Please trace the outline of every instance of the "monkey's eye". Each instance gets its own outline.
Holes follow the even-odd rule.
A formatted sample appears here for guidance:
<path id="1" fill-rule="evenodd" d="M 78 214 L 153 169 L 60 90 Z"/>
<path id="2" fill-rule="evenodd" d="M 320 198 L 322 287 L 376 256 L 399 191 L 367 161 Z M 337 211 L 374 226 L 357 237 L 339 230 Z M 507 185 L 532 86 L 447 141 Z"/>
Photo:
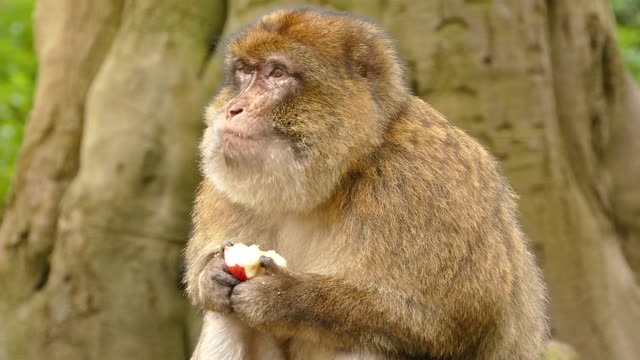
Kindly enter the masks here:
<path id="1" fill-rule="evenodd" d="M 285 75 L 285 71 L 282 69 L 277 67 L 273 69 L 269 75 L 271 77 L 276 78 L 280 78 L 284 76 Z"/>
<path id="2" fill-rule="evenodd" d="M 249 75 L 253 73 L 255 69 L 251 66 L 247 64 L 239 59 L 238 59 L 234 61 L 233 65 L 233 69 L 236 74 L 242 74 Z"/>

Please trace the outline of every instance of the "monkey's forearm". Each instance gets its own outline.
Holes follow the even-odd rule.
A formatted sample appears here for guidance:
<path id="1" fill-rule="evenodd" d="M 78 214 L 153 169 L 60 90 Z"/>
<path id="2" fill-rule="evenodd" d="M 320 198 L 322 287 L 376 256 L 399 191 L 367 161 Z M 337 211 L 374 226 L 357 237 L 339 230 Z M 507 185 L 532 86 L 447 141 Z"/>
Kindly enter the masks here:
<path id="1" fill-rule="evenodd" d="M 292 274 L 288 276 L 273 276 L 262 280 L 256 278 L 254 284 L 243 288 L 242 284 L 235 288 L 239 290 L 232 297 L 233 309 L 238 311 L 241 318 L 251 325 L 276 333 L 284 337 L 292 336 L 308 338 L 307 340 L 321 343 L 328 342 L 346 349 L 361 349 L 373 347 L 394 352 L 413 353 L 421 351 L 411 344 L 424 344 L 427 340 L 423 337 L 430 332 L 417 324 L 415 319 L 404 319 L 400 314 L 394 301 L 373 290 L 363 290 L 341 279 L 329 276 L 310 274 Z"/>
<path id="2" fill-rule="evenodd" d="M 299 322 L 299 326 L 315 329 L 321 333 L 329 332 L 337 338 L 342 338 L 346 334 L 350 339 L 346 345 L 361 345 L 374 343 L 389 349 L 400 348 L 404 349 L 413 342 L 411 329 L 407 328 L 409 322 L 402 324 L 399 316 L 392 310 L 393 306 L 383 295 L 372 290 L 361 290 L 352 285 L 338 279 L 323 276 L 309 275 L 298 289 L 293 289 L 289 300 L 294 311 L 293 323 Z M 355 344 L 351 343 L 354 339 L 361 344 Z"/>

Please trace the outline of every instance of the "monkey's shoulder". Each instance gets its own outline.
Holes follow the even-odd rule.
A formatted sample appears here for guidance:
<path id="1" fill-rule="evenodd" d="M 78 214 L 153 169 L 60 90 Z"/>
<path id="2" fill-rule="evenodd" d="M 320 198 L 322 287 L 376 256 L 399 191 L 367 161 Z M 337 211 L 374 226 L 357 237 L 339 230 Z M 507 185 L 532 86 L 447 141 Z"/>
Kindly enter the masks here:
<path id="1" fill-rule="evenodd" d="M 232 201 L 209 180 L 205 178 L 201 183 L 196 194 L 193 212 L 193 220 L 195 233 L 204 229 L 208 232 L 225 232 L 227 237 L 233 237 L 235 233 L 243 232 L 243 229 L 254 228 L 248 224 L 256 224 L 262 226 L 266 221 L 264 216 L 260 216 L 254 211 L 241 204 Z"/>
<path id="2" fill-rule="evenodd" d="M 474 185 L 481 186 L 480 182 L 486 186 L 502 181 L 499 165 L 493 156 L 474 138 L 452 124 L 440 113 L 421 100 L 416 98 L 401 115 L 389 124 L 382 145 L 373 155 L 369 170 L 377 174 L 380 179 L 416 181 L 437 183 L 442 182 L 461 186 Z"/>
<path id="3" fill-rule="evenodd" d="M 351 207 L 368 214 L 378 214 L 383 217 L 388 214 L 396 219 L 404 218 L 408 221 L 422 221 L 414 217 L 443 217 L 435 213 L 445 211 L 452 222 L 466 221 L 470 224 L 481 222 L 483 217 L 495 211 L 494 206 L 514 206 L 509 202 L 497 205 L 495 199 L 510 199 L 510 190 L 503 177 L 498 163 L 480 143 L 450 123 L 440 114 L 422 101 L 416 100 L 404 113 L 389 124 L 384 141 L 358 174 L 354 176 L 355 185 L 351 191 Z"/>

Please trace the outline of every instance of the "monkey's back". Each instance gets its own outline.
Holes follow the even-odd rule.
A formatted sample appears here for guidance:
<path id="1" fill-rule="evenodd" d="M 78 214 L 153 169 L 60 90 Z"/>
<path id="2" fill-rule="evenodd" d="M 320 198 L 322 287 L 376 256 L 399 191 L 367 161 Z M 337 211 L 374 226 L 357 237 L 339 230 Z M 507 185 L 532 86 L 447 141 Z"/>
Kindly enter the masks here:
<path id="1" fill-rule="evenodd" d="M 486 359 L 536 359 L 541 353 L 548 335 L 546 316 L 546 293 L 541 274 L 518 223 L 515 198 L 497 161 L 477 141 L 449 123 L 444 117 L 421 100 L 414 98 L 399 117 L 389 123 L 383 143 L 361 169 L 350 192 L 347 219 L 355 219 L 352 228 L 365 219 L 359 235 L 364 263 L 385 264 L 384 255 L 399 258 L 400 266 L 373 270 L 371 277 L 397 301 L 420 299 L 405 316 L 417 325 L 430 322 L 437 324 L 425 338 L 438 357 L 462 352 L 459 358 Z M 410 282 L 402 283 L 407 274 L 413 274 Z M 424 305 L 429 311 L 420 314 L 419 307 Z M 373 238 L 394 239 L 390 241 L 380 241 Z"/>

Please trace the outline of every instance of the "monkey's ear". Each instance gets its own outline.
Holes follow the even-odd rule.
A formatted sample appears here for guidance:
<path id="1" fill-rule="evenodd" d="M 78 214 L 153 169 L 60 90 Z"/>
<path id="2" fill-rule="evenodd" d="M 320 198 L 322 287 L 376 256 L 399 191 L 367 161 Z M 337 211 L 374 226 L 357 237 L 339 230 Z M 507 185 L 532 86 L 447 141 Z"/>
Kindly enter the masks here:
<path id="1" fill-rule="evenodd" d="M 393 117 L 401 108 L 409 93 L 405 85 L 403 70 L 401 63 L 390 40 L 386 38 L 384 34 L 374 28 L 370 28 L 363 36 L 356 35 L 347 42 L 349 51 L 347 57 L 350 61 L 347 70 L 351 76 L 356 76 L 366 79 L 369 85 L 369 89 L 374 96 L 383 111 L 385 118 Z"/>
<path id="2" fill-rule="evenodd" d="M 347 69 L 349 73 L 370 80 L 375 80 L 380 78 L 382 74 L 381 69 L 378 62 L 381 60 L 380 54 L 372 43 L 363 42 L 355 40 L 351 47 L 349 47 L 347 57 Z"/>
<path id="3" fill-rule="evenodd" d="M 366 79 L 371 82 L 378 83 L 378 86 L 386 88 L 392 87 L 391 91 L 402 91 L 403 75 L 402 67 L 391 42 L 386 36 L 377 30 L 372 28 L 362 36 L 356 35 L 347 41 L 347 45 L 348 52 L 347 56 L 348 62 L 347 68 L 350 73 Z"/>

